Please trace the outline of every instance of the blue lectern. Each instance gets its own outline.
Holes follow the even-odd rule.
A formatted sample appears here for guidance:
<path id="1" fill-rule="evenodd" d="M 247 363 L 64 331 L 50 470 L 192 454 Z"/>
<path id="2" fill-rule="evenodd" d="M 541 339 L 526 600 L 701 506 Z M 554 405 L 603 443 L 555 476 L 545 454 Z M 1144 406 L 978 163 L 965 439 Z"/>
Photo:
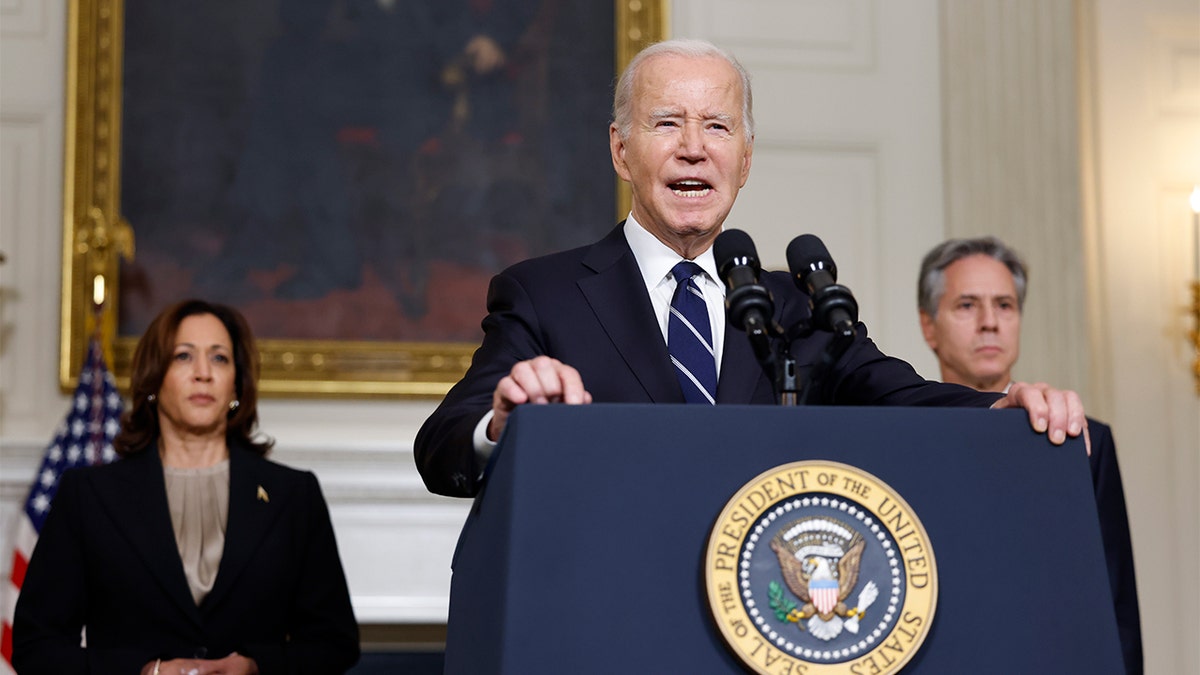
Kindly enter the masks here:
<path id="1" fill-rule="evenodd" d="M 512 418 L 461 536 L 454 563 L 446 657 L 447 674 L 616 673 L 748 673 L 723 640 L 706 599 L 703 564 L 710 531 L 729 498 L 756 475 L 798 460 L 832 460 L 869 472 L 900 494 L 919 516 L 936 553 L 939 589 L 934 620 L 923 645 L 903 673 L 1121 673 L 1122 664 L 1086 455 L 1079 439 L 1057 447 L 1030 429 L 1024 412 L 959 409 L 822 407 L 593 405 L 589 406 L 522 406 Z"/>

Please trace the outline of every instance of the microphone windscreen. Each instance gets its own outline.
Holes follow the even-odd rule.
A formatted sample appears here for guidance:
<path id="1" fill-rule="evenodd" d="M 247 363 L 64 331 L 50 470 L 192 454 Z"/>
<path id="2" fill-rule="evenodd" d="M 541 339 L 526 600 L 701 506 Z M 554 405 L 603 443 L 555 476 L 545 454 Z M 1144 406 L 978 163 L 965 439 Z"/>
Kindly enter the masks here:
<path id="1" fill-rule="evenodd" d="M 757 272 L 760 268 L 754 243 L 746 232 L 735 229 L 727 229 L 720 233 L 714 242 L 713 251 L 719 274 L 723 277 L 727 274 L 728 267 L 737 264 L 749 265 Z"/>
<path id="2" fill-rule="evenodd" d="M 837 277 L 836 267 L 826 247 L 818 236 L 810 234 L 803 234 L 793 239 L 789 244 L 786 251 L 786 255 L 790 271 L 797 280 L 803 284 L 810 273 L 819 270 L 826 270 L 830 272 L 833 282 Z"/>

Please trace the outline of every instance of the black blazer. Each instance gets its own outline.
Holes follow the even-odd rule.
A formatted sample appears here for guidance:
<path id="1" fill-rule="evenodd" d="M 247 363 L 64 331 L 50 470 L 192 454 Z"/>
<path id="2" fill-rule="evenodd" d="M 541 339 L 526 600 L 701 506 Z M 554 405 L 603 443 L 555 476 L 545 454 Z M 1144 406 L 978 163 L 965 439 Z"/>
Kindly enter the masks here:
<path id="1" fill-rule="evenodd" d="M 358 631 L 328 511 L 315 475 L 273 463 L 247 449 L 230 444 L 230 492 L 225 547 L 213 589 L 198 608 L 190 594 L 172 528 L 161 461 L 154 447 L 105 466 L 66 471 L 27 569 L 14 620 L 13 663 L 21 675 L 90 673 L 131 675 L 156 658 L 221 658 L 235 651 L 256 660 L 261 673 L 342 673 L 359 659 Z M 86 626 L 86 648 L 80 647 L 80 630 Z"/>
<path id="2" fill-rule="evenodd" d="M 448 394 L 417 435 L 414 454 L 425 484 L 432 492 L 454 496 L 472 496 L 478 491 L 480 467 L 474 452 L 472 438 L 475 426 L 491 407 L 494 386 L 519 361 L 547 354 L 577 369 L 595 402 L 654 403 L 681 403 L 685 402 L 637 263 L 620 224 L 603 239 L 592 245 L 522 262 L 493 277 L 488 295 L 488 314 L 483 323 L 485 336 L 466 375 Z M 989 406 L 1001 396 L 924 380 L 906 362 L 883 355 L 866 335 L 866 327 L 859 323 L 857 339 L 837 363 L 819 393 L 821 404 Z M 717 404 L 773 404 L 776 398 L 771 382 L 758 364 L 745 334 L 727 323 L 717 395 Z M 771 291 L 775 304 L 775 320 L 784 327 L 803 326 L 809 321 L 808 297 L 799 291 L 786 272 L 765 272 L 760 282 Z M 818 361 L 833 335 L 809 330 L 791 339 L 791 353 L 803 375 Z"/>
<path id="3" fill-rule="evenodd" d="M 1090 465 L 1102 539 L 1124 661 L 1127 673 L 1140 675 L 1144 670 L 1142 641 L 1132 546 L 1122 482 L 1111 427 L 1097 420 L 1089 418 L 1088 425 L 1091 442 Z"/>

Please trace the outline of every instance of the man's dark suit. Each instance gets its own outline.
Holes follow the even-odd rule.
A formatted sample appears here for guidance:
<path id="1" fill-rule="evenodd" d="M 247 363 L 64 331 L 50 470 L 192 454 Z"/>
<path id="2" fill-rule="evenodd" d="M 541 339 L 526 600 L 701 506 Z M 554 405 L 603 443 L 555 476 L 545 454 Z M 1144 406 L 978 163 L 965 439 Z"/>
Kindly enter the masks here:
<path id="1" fill-rule="evenodd" d="M 596 244 L 519 263 L 493 278 L 488 296 L 488 314 L 483 323 L 485 338 L 464 378 L 448 394 L 417 435 L 415 447 L 416 462 L 428 489 L 451 496 L 473 496 L 479 489 L 480 466 L 474 454 L 472 436 L 477 423 L 491 407 L 494 387 L 517 362 L 545 354 L 577 369 L 594 402 L 679 403 L 685 402 L 635 258 L 620 225 Z M 821 404 L 989 406 L 1000 396 L 923 380 L 906 362 L 883 355 L 867 337 L 864 325 L 858 324 L 858 337 L 837 363 L 819 392 Z M 776 401 L 771 382 L 756 361 L 746 335 L 727 325 L 717 395 L 717 404 L 771 404 Z M 767 272 L 760 278 L 775 300 L 775 319 L 787 329 L 809 319 L 808 297 L 799 291 L 787 273 Z M 832 335 L 809 332 L 791 342 L 791 353 L 803 375 L 818 361 Z"/>
<path id="2" fill-rule="evenodd" d="M 230 447 L 230 492 L 225 547 L 214 587 L 198 608 L 189 591 L 169 515 L 162 464 L 154 447 L 106 466 L 66 471 L 30 562 L 16 609 L 14 631 L 14 665 L 22 675 L 84 673 L 131 675 L 156 658 L 221 658 L 235 651 L 256 660 L 261 673 L 341 673 L 353 665 L 358 657 L 358 632 L 325 501 L 315 475 L 275 464 L 242 447 Z M 86 626 L 87 648 L 80 648 L 80 628 Z"/>
<path id="3" fill-rule="evenodd" d="M 1091 443 L 1091 453 L 1089 460 L 1103 544 L 1121 645 L 1127 674 L 1139 674 L 1143 672 L 1143 652 L 1133 555 L 1126 506 L 1114 441 L 1110 426 L 1089 417 L 1088 426 Z"/>

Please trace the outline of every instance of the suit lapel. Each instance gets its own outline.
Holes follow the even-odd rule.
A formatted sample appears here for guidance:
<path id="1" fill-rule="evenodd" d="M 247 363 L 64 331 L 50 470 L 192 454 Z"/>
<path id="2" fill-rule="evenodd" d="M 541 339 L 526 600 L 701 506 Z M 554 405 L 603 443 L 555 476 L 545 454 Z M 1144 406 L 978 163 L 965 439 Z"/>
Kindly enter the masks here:
<path id="1" fill-rule="evenodd" d="M 604 330 L 653 403 L 683 403 L 683 398 L 678 381 L 671 368 L 665 344 L 661 339 L 647 340 L 646 329 L 657 325 L 652 306 L 635 259 L 624 236 L 623 223 L 589 250 L 582 263 L 596 274 L 580 279 L 578 285 Z"/>
<path id="2" fill-rule="evenodd" d="M 224 596 L 233 588 L 241 572 L 250 560 L 257 547 L 282 509 L 285 502 L 284 485 L 271 482 L 263 469 L 266 463 L 250 451 L 230 443 L 230 492 L 224 551 L 214 586 L 201 605 L 206 610 L 216 607 Z"/>
<path id="3" fill-rule="evenodd" d="M 111 490 L 103 489 L 99 492 L 112 510 L 114 523 L 145 562 L 152 576 L 166 595 L 197 626 L 201 625 L 200 613 L 191 595 L 178 551 L 166 495 L 162 464 L 154 443 L 148 449 L 123 459 L 113 465 L 115 479 Z"/>

